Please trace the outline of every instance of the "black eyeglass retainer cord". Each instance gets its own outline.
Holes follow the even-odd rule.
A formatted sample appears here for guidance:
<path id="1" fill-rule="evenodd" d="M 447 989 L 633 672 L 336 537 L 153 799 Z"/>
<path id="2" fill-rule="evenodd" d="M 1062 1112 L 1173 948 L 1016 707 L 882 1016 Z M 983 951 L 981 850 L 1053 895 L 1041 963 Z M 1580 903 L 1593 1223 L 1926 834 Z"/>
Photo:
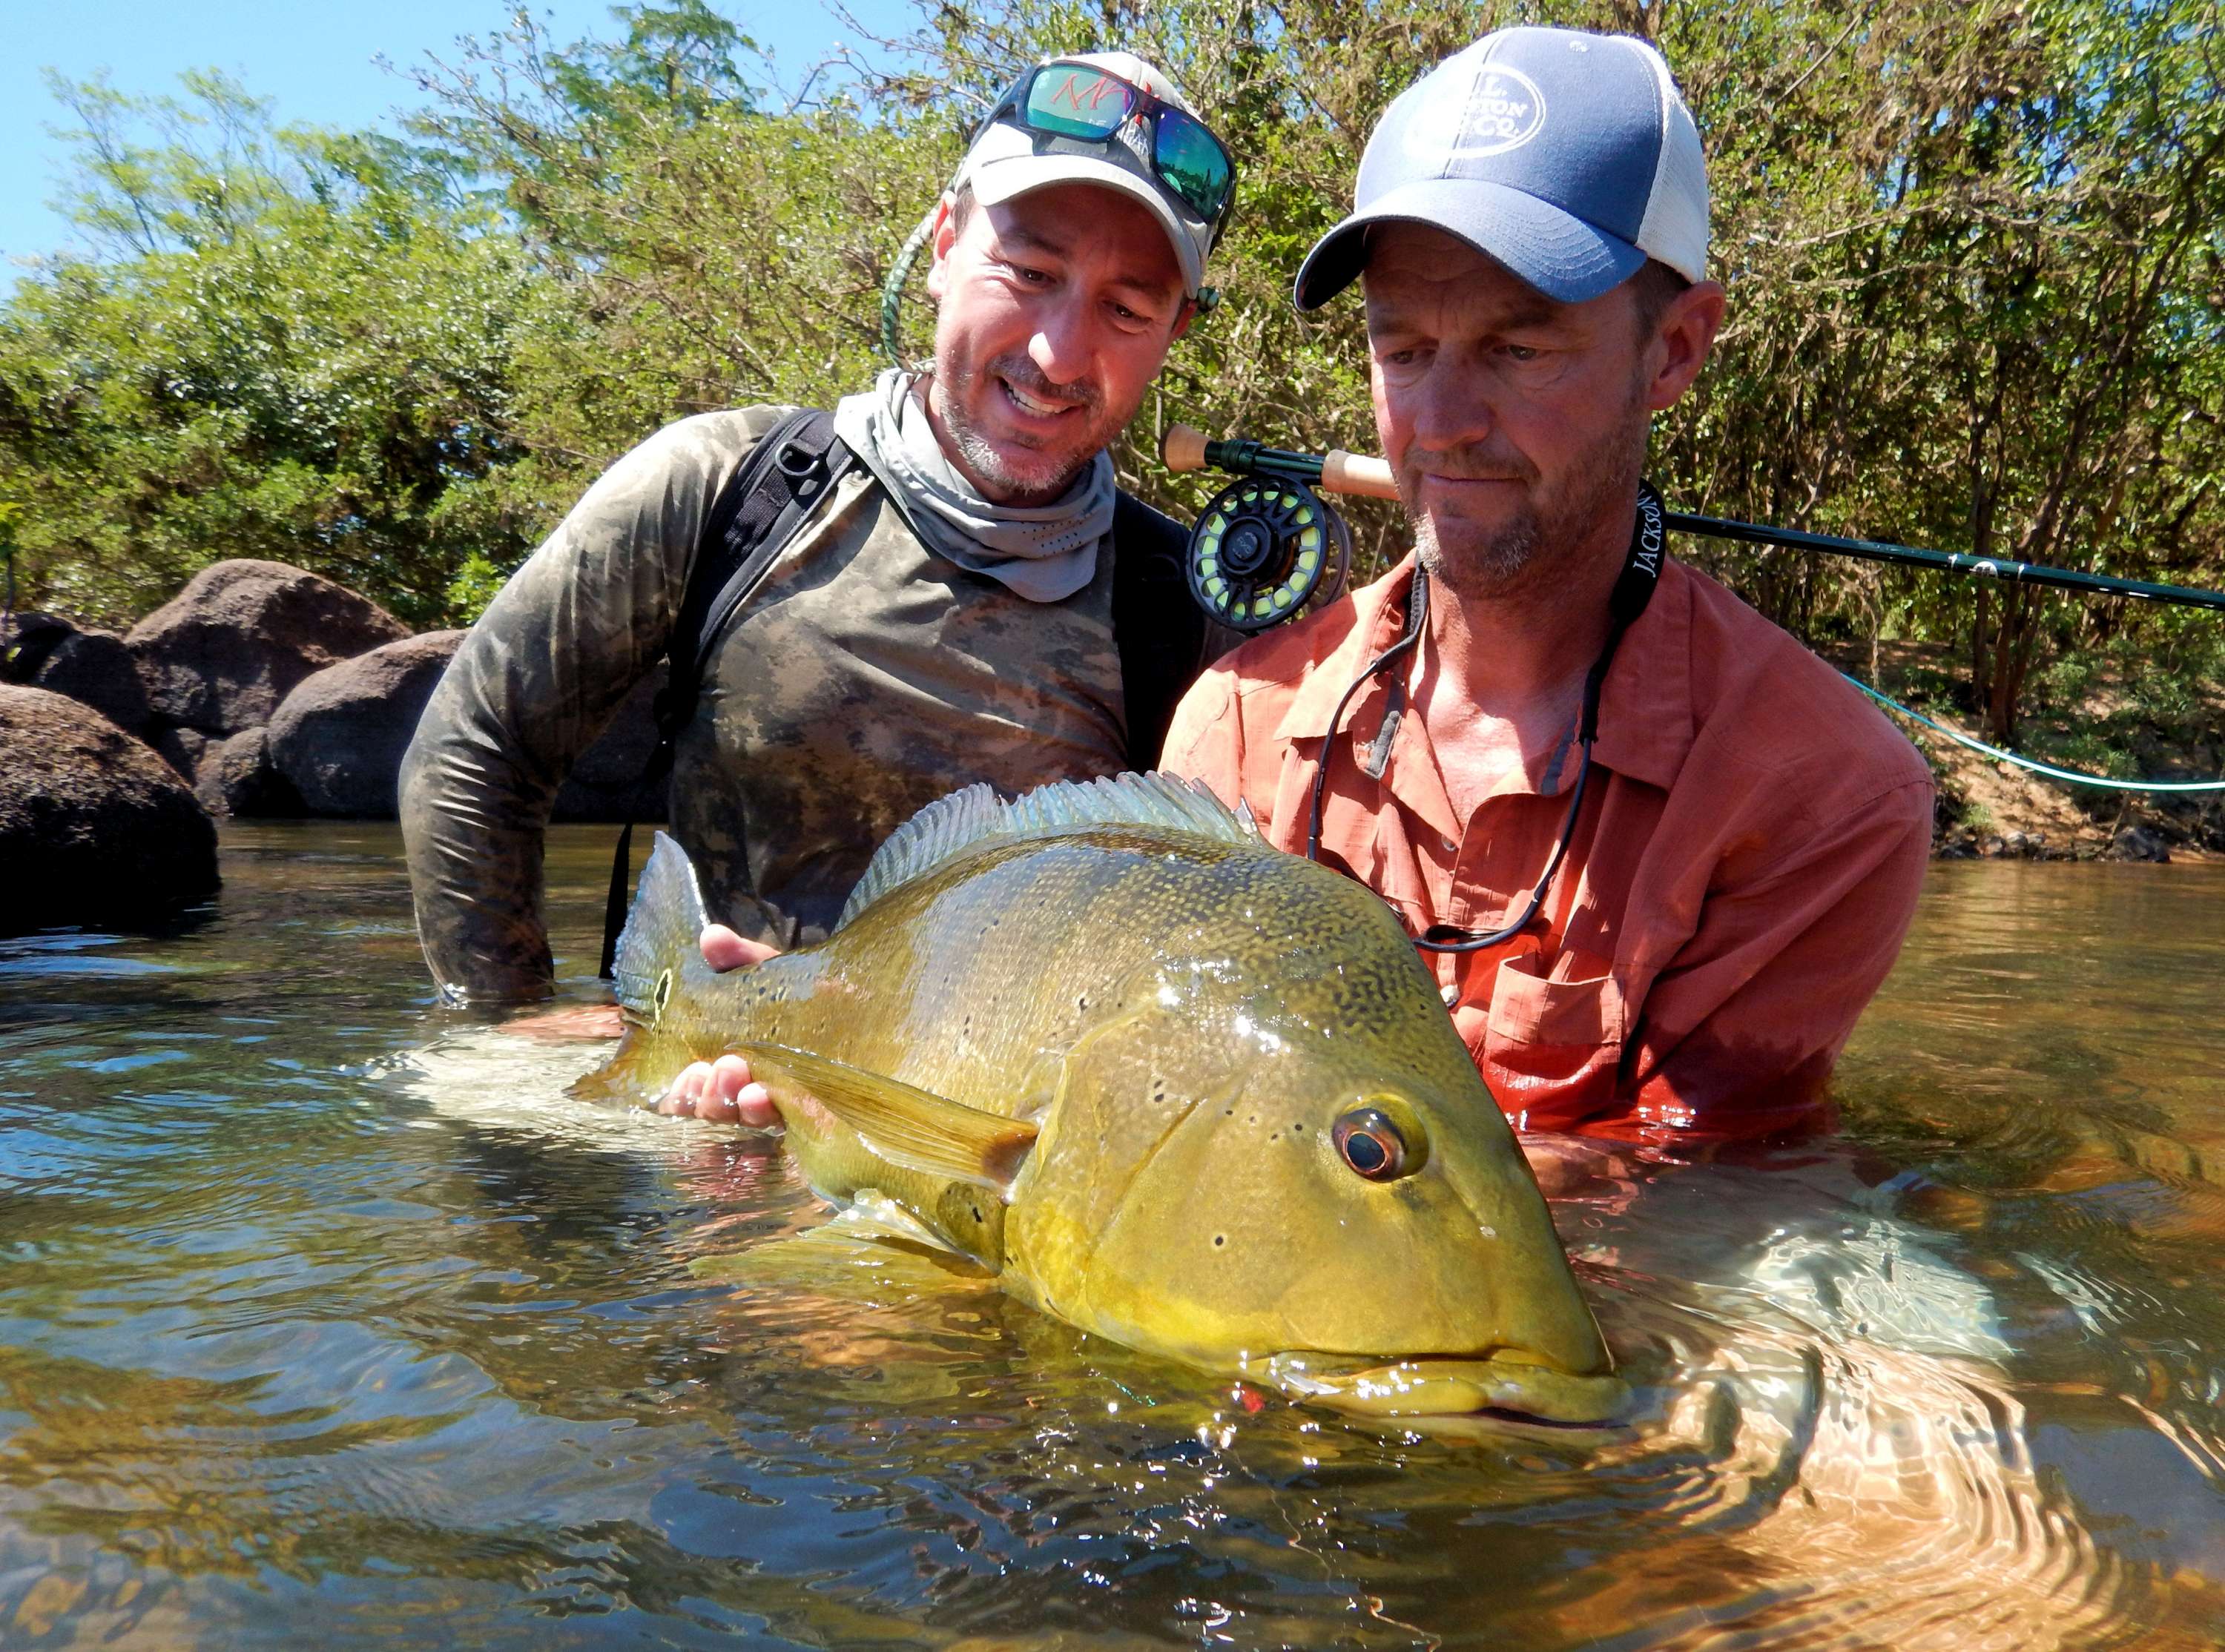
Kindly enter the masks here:
<path id="1" fill-rule="evenodd" d="M 1601 652 L 1587 675 L 1578 728 L 1579 766 L 1556 844 L 1520 915 L 1510 923 L 1489 932 L 1474 932 L 1448 924 L 1433 925 L 1413 942 L 1419 951 L 1461 954 L 1489 949 L 1517 936 L 1534 921 L 1571 845 L 1589 779 L 1603 684 L 1621 638 L 1650 602 L 1665 554 L 1665 512 L 1659 497 L 1649 484 L 1641 482 L 1630 551 L 1610 600 L 1611 629 Z M 1329 760 L 1344 714 L 1355 695 L 1368 683 L 1416 649 L 1425 631 L 1429 587 L 1426 573 L 1417 565 L 1409 590 L 1407 618 L 1401 636 L 1369 662 L 1334 707 L 1310 792 L 1306 857 L 1318 861 Z"/>

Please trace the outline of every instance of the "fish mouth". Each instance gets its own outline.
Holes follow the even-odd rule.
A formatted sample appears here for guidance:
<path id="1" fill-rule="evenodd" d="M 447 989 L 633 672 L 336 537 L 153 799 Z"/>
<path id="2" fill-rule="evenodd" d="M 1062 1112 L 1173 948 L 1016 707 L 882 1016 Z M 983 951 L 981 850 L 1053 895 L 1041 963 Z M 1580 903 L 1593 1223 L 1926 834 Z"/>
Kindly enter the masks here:
<path id="1" fill-rule="evenodd" d="M 1266 1363 L 1267 1377 L 1287 1394 L 1318 1401 L 1353 1415 L 1388 1419 L 1434 1419 L 1482 1415 L 1525 1422 L 1579 1427 L 1608 1426 L 1629 1411 L 1633 1396 L 1626 1382 L 1613 1375 L 1564 1372 L 1519 1350 L 1496 1350 L 1481 1355 L 1414 1355 L 1388 1363 L 1368 1363 L 1346 1357 L 1299 1351 L 1272 1356 Z"/>

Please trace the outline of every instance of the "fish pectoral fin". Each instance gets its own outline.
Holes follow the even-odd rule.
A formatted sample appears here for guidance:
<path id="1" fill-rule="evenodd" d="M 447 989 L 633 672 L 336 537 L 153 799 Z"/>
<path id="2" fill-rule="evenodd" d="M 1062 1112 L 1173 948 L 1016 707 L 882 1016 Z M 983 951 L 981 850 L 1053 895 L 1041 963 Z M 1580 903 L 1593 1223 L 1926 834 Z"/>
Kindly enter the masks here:
<path id="1" fill-rule="evenodd" d="M 979 1110 L 889 1077 L 801 1050 L 775 1045 L 745 1043 L 736 1046 L 784 1114 L 793 1106 L 815 1104 L 859 1136 L 874 1155 L 893 1165 L 1005 1192 L 1037 1136 L 1036 1125 Z"/>
<path id="2" fill-rule="evenodd" d="M 689 1263 L 689 1273 L 700 1279 L 745 1285 L 807 1288 L 834 1296 L 898 1284 L 915 1293 L 929 1289 L 959 1291 L 995 1288 L 994 1274 L 949 1249 L 914 1218 L 875 1193 L 819 1225 L 798 1233 L 758 1242 L 740 1251 L 700 1256 Z"/>

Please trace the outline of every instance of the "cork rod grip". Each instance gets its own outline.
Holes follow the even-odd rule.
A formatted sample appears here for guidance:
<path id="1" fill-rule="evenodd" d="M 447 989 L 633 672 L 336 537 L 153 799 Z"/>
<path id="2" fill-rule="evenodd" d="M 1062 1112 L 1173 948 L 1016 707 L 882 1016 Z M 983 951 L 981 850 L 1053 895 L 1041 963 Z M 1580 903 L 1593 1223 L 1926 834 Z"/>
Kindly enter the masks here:
<path id="1" fill-rule="evenodd" d="M 1193 472 L 1205 468 L 1208 438 L 1202 433 L 1185 424 L 1177 423 L 1170 427 L 1163 434 L 1161 455 L 1169 470 L 1178 472 Z"/>
<path id="2" fill-rule="evenodd" d="M 1398 496 L 1391 469 L 1385 460 L 1372 456 L 1358 455 L 1341 450 L 1332 450 L 1324 456 L 1320 487 L 1326 492 L 1353 495 L 1396 501 Z"/>

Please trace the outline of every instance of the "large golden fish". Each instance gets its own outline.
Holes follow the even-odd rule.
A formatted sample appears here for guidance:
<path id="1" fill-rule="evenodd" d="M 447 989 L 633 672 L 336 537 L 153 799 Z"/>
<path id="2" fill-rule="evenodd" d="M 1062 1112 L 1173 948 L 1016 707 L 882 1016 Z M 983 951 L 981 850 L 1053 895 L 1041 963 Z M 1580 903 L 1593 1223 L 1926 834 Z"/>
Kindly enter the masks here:
<path id="1" fill-rule="evenodd" d="M 1159 775 L 1049 786 L 1009 804 L 978 786 L 929 806 L 883 845 L 828 939 L 728 976 L 708 971 L 695 944 L 705 915 L 691 865 L 670 839 L 658 837 L 617 955 L 626 1038 L 588 1092 L 646 1099 L 692 1060 L 739 1050 L 772 1093 L 795 1155 L 815 1189 L 840 1204 L 864 1200 L 986 1269 L 1022 1301 L 1114 1341 L 1366 1413 L 1407 1417 L 1500 1411 L 1572 1423 L 1609 1417 L 1626 1396 L 1524 1157 L 1451 1026 L 1434 984 L 1387 908 L 1350 879 L 1274 848 L 1208 794 Z"/>

